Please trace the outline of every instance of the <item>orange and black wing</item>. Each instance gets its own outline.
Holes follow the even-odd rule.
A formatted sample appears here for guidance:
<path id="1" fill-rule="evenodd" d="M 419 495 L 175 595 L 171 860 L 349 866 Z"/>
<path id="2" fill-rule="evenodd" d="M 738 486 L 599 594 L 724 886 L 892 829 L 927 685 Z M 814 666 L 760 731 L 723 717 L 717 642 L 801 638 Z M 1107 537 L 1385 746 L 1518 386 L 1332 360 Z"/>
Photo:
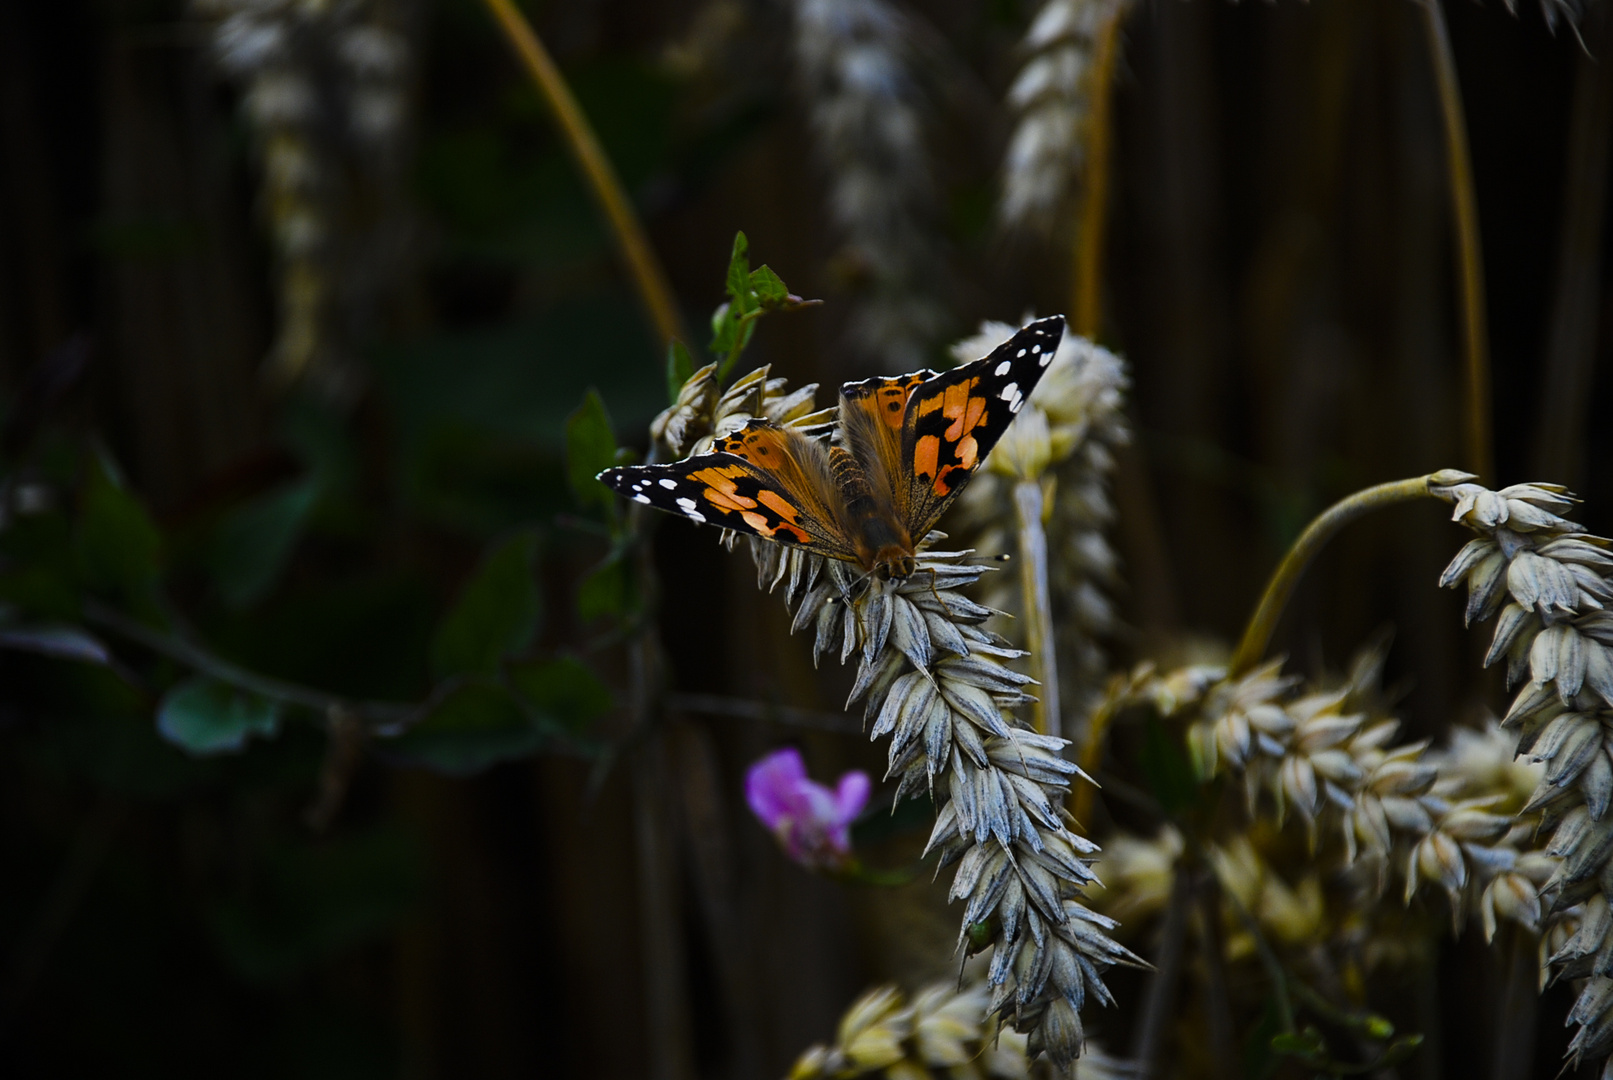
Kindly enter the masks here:
<path id="1" fill-rule="evenodd" d="M 902 449 L 903 427 L 908 400 L 915 389 L 938 375 L 934 371 L 923 370 L 901 376 L 873 378 L 842 384 L 839 414 L 843 442 L 861 465 L 865 476 L 875 493 L 893 509 L 898 520 L 908 521 L 909 486 L 906 477 L 911 464 Z"/>
<path id="2" fill-rule="evenodd" d="M 856 554 L 842 527 L 825 450 L 798 432 L 756 419 L 735 434 L 716 441 L 715 452 L 672 463 L 612 468 L 599 473 L 600 481 L 630 499 L 703 523 L 712 524 L 841 559 L 855 560 Z"/>
<path id="3" fill-rule="evenodd" d="M 905 465 L 906 492 L 897 501 L 911 535 L 918 540 L 930 530 L 1007 429 L 1052 360 L 1064 332 L 1064 318 L 1057 315 L 1030 323 L 988 356 L 924 380 L 909 393 L 903 412 L 900 458 Z"/>

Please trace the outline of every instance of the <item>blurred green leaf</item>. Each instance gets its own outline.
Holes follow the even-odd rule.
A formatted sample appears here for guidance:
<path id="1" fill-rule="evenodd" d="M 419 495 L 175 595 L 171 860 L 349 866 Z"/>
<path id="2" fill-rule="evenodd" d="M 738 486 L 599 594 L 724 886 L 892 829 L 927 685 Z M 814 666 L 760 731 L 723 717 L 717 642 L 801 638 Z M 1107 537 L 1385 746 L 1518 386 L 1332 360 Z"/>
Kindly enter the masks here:
<path id="1" fill-rule="evenodd" d="M 262 496 L 234 510 L 219 525 L 213 537 L 207 561 L 227 606 L 245 608 L 261 599 L 277 579 L 296 544 L 320 493 L 316 479 L 309 477 Z"/>
<path id="2" fill-rule="evenodd" d="M 590 389 L 578 409 L 571 414 L 566 424 L 568 477 L 579 504 L 615 510 L 615 495 L 596 478 L 598 473 L 614 464 L 617 446 L 609 416 L 597 392 Z"/>
<path id="3" fill-rule="evenodd" d="M 628 588 L 626 569 L 619 555 L 614 553 L 587 576 L 579 586 L 577 603 L 579 615 L 585 622 L 608 615 L 620 615 L 627 608 Z"/>
<path id="4" fill-rule="evenodd" d="M 253 888 L 240 897 L 222 901 L 210 913 L 209 928 L 225 960 L 242 976 L 257 983 L 286 977 L 329 954 L 386 932 L 420 900 L 424 861 L 416 843 L 407 834 L 391 830 L 333 836 L 316 844 L 288 844 L 267 854 L 252 876 Z"/>
<path id="5" fill-rule="evenodd" d="M 473 682 L 455 689 L 423 720 L 394 741 L 381 745 L 390 755 L 452 775 L 470 775 L 502 761 L 528 756 L 540 748 L 545 738 L 540 728 L 533 723 L 511 692 L 500 686 Z"/>
<path id="6" fill-rule="evenodd" d="M 1180 739 L 1172 739 L 1156 716 L 1147 719 L 1139 763 L 1150 790 L 1167 814 L 1175 815 L 1195 804 L 1200 793 L 1193 766 Z"/>
<path id="7" fill-rule="evenodd" d="M 157 528 L 141 503 L 123 486 L 110 461 L 98 457 L 92 462 L 83 500 L 74 547 L 79 571 L 86 583 L 95 588 L 124 590 L 133 593 L 144 591 L 157 578 L 161 539 Z"/>
<path id="8" fill-rule="evenodd" d="M 439 678 L 454 674 L 495 674 L 501 659 L 529 645 L 538 625 L 541 603 L 533 566 L 539 541 L 535 531 L 525 530 L 495 546 L 465 586 L 437 631 L 432 644 L 432 667 Z"/>
<path id="9" fill-rule="evenodd" d="M 207 677 L 195 676 L 181 683 L 165 695 L 158 708 L 157 730 L 167 740 L 194 755 L 203 756 L 242 751 L 250 737 L 273 738 L 279 731 L 280 718 L 278 705 L 263 698 L 247 694 Z"/>
<path id="10" fill-rule="evenodd" d="M 1298 1033 L 1280 1033 L 1272 1037 L 1270 1043 L 1272 1049 L 1278 1053 L 1305 1058 L 1310 1058 L 1325 1054 L 1326 1046 L 1319 1032 L 1314 1027 L 1308 1027 Z"/>
<path id="11" fill-rule="evenodd" d="M 692 358 L 686 346 L 675 338 L 668 347 L 667 370 L 668 398 L 670 404 L 676 402 L 683 387 L 695 370 Z"/>
<path id="12" fill-rule="evenodd" d="M 575 658 L 563 656 L 550 660 L 540 660 L 512 666 L 509 671 L 510 682 L 542 718 L 570 734 L 581 734 L 595 720 L 609 711 L 614 703 L 610 691 L 590 668 Z"/>
<path id="13" fill-rule="evenodd" d="M 748 241 L 743 231 L 738 231 L 735 236 L 725 282 L 726 292 L 730 299 L 729 314 L 734 317 L 742 317 L 753 309 L 749 284 L 750 271 L 748 257 Z"/>

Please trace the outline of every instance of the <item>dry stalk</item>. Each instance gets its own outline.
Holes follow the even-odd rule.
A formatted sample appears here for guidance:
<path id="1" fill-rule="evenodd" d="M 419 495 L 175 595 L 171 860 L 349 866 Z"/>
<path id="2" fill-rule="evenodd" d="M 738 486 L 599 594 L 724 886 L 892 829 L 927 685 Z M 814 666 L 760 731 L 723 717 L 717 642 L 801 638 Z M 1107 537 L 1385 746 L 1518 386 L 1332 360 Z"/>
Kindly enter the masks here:
<path id="1" fill-rule="evenodd" d="M 549 107 L 588 186 L 610 226 L 641 301 L 662 346 L 675 339 L 689 341 L 674 294 L 644 230 L 623 187 L 590 124 L 549 53 L 513 0 L 485 0 L 486 4 L 527 69 Z"/>

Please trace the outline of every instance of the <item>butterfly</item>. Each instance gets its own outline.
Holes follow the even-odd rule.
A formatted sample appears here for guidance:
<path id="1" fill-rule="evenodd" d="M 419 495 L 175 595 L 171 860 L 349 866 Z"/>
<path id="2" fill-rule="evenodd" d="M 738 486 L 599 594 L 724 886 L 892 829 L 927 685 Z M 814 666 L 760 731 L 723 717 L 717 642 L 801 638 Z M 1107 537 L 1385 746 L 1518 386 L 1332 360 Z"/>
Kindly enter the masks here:
<path id="1" fill-rule="evenodd" d="M 1064 331 L 1064 318 L 1055 315 L 1029 324 L 986 357 L 945 372 L 924 370 L 900 376 L 874 378 L 842 385 L 838 426 L 830 446 L 793 429 L 759 418 L 715 442 L 713 452 L 671 463 L 609 468 L 597 477 L 618 493 L 658 509 L 859 565 L 864 572 L 885 579 L 904 579 L 914 573 L 916 549 L 1005 432 L 1053 358 Z"/>

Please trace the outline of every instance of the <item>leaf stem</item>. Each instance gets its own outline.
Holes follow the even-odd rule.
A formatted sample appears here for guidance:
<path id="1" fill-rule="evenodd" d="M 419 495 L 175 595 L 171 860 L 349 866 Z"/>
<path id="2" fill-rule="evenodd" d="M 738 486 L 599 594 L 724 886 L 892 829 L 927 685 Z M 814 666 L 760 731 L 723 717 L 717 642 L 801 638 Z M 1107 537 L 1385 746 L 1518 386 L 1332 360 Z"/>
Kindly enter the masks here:
<path id="1" fill-rule="evenodd" d="M 336 713 L 350 714 L 377 724 L 396 724 L 410 722 L 430 708 L 431 702 L 420 704 L 374 701 L 353 702 L 315 689 L 257 674 L 228 661 L 185 639 L 153 628 L 104 605 L 90 601 L 85 604 L 84 613 L 87 620 L 235 688 L 288 704 L 300 706 L 325 715 Z"/>
<path id="2" fill-rule="evenodd" d="M 1046 504 L 1040 479 L 1021 479 L 1014 486 L 1014 499 L 1018 521 L 1022 593 L 1027 647 L 1031 655 L 1032 675 L 1039 681 L 1033 712 L 1035 729 L 1044 734 L 1061 736 L 1062 721 L 1060 707 L 1059 681 L 1051 607 L 1048 556 L 1043 517 Z"/>
<path id="3" fill-rule="evenodd" d="M 1092 340 L 1097 338 L 1100 322 L 1102 265 L 1105 247 L 1112 149 L 1113 110 L 1112 103 L 1114 77 L 1119 51 L 1119 34 L 1127 4 L 1113 4 L 1113 9 L 1098 31 L 1091 83 L 1084 179 L 1076 245 L 1074 273 L 1074 331 Z"/>
<path id="4" fill-rule="evenodd" d="M 683 327 L 681 315 L 668 281 L 620 180 L 559 69 L 514 0 L 485 0 L 486 4 L 528 70 L 555 117 L 597 203 L 608 220 L 645 309 L 655 329 L 662 350 L 672 339 L 691 340 Z"/>
<path id="5" fill-rule="evenodd" d="M 1430 497 L 1429 486 L 1432 474 L 1377 485 L 1355 493 L 1335 503 L 1310 523 L 1286 553 L 1268 583 L 1231 660 L 1228 674 L 1232 679 L 1252 669 L 1263 656 L 1280 617 L 1302 573 L 1323 547 L 1347 525 L 1374 510 L 1424 497 Z"/>
<path id="6" fill-rule="evenodd" d="M 1465 457 L 1469 468 L 1487 482 L 1494 480 L 1492 454 L 1491 382 L 1487 335 L 1483 264 L 1474 179 L 1460 87 L 1451 43 L 1439 0 L 1422 0 L 1430 57 L 1438 93 L 1444 133 L 1456 261 L 1460 271 L 1462 319 Z"/>

